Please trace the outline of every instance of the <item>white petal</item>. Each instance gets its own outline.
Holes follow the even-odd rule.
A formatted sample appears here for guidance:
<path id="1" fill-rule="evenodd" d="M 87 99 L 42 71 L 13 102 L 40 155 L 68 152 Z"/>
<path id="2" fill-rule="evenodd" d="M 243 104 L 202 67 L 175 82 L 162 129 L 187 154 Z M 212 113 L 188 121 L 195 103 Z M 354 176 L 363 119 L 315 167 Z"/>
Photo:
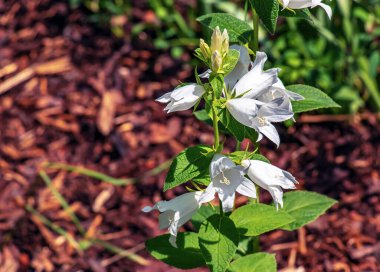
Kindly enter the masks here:
<path id="1" fill-rule="evenodd" d="M 298 101 L 306 99 L 303 96 L 296 93 L 292 92 L 288 90 L 286 90 L 287 95 L 292 99 L 290 100 Z"/>
<path id="2" fill-rule="evenodd" d="M 146 213 L 149 212 L 150 212 L 155 209 L 155 206 L 151 207 L 152 206 L 147 206 L 143 208 L 142 211 Z"/>
<path id="3" fill-rule="evenodd" d="M 258 137 L 256 141 L 257 142 L 261 141 L 263 137 L 264 136 L 260 133 L 258 133 Z"/>
<path id="4" fill-rule="evenodd" d="M 169 201 L 161 201 L 159 202 L 155 205 L 160 212 L 164 212 L 168 210 L 176 211 L 180 211 L 182 213 L 187 210 L 199 206 L 199 196 L 203 193 L 201 192 L 189 192 L 181 195 Z"/>
<path id="5" fill-rule="evenodd" d="M 255 61 L 254 59 L 252 70 L 255 69 L 259 71 L 262 71 L 264 68 L 265 63 L 267 60 L 267 56 L 265 52 L 263 52 L 257 51 L 256 54 Z"/>
<path id="6" fill-rule="evenodd" d="M 281 80 L 280 81 L 279 77 L 277 82 L 273 84 L 273 87 L 285 90 L 286 88 Z"/>
<path id="7" fill-rule="evenodd" d="M 184 86 L 183 86 L 176 89 L 171 93 L 171 98 L 175 100 L 176 101 L 183 100 L 188 101 L 192 101 L 201 97 L 205 91 L 203 87 L 199 85 L 195 84 L 189 84 Z"/>
<path id="8" fill-rule="evenodd" d="M 268 187 L 273 186 L 280 186 L 286 189 L 295 189 L 295 183 L 297 183 L 296 179 L 288 172 L 281 169 L 275 166 L 265 162 L 257 160 L 242 160 L 242 166 L 249 169 L 247 171 L 249 177 L 258 185 L 263 188 L 268 190 Z"/>
<path id="9" fill-rule="evenodd" d="M 248 51 L 246 47 L 239 45 L 233 45 L 229 47 L 238 51 L 239 51 L 240 54 L 239 59 L 236 65 L 232 71 L 224 78 L 227 88 L 231 90 L 237 82 L 242 76 L 248 72 L 248 70 L 250 63 L 250 59 Z"/>
<path id="10" fill-rule="evenodd" d="M 259 132 L 263 134 L 270 140 L 274 143 L 275 143 L 278 148 L 280 141 L 279 135 L 276 129 L 272 124 L 269 123 L 266 125 L 258 127 Z"/>
<path id="11" fill-rule="evenodd" d="M 233 195 L 218 193 L 218 196 L 222 203 L 223 212 L 229 212 L 233 209 L 235 198 L 235 193 L 231 194 Z"/>
<path id="12" fill-rule="evenodd" d="M 279 203 L 282 209 L 283 206 L 283 192 L 281 188 L 276 186 L 270 186 L 268 190 L 272 197 L 275 204 L 277 211 L 278 209 L 278 205 Z"/>
<path id="13" fill-rule="evenodd" d="M 289 119 L 293 117 L 293 112 L 289 111 L 289 104 L 284 103 L 284 98 L 279 98 L 274 100 L 270 103 L 268 103 L 260 107 L 258 112 L 258 116 L 263 117 L 264 117 L 270 122 L 282 122 Z M 287 107 L 285 108 L 281 107 L 283 106 Z"/>
<path id="14" fill-rule="evenodd" d="M 282 170 L 283 173 L 286 178 L 294 183 L 298 184 L 298 182 L 294 176 L 290 173 L 284 170 Z"/>
<path id="15" fill-rule="evenodd" d="M 169 102 L 171 98 L 171 93 L 173 92 L 169 92 L 167 93 L 166 93 L 160 97 L 155 100 L 158 102 L 163 103 L 167 103 Z"/>
<path id="16" fill-rule="evenodd" d="M 200 78 L 209 78 L 211 74 L 211 69 L 209 69 L 204 72 L 200 74 L 199 75 Z"/>
<path id="17" fill-rule="evenodd" d="M 255 98 L 259 96 L 263 93 L 276 82 L 279 70 L 278 68 L 273 68 L 263 72 L 258 71 L 253 69 L 243 76 L 234 87 L 237 96 L 244 94 L 243 97 L 248 98 Z"/>
<path id="18" fill-rule="evenodd" d="M 169 239 L 169 242 L 173 247 L 178 248 L 177 244 L 176 243 L 176 239 L 177 237 L 173 235 L 171 235 Z"/>
<path id="19" fill-rule="evenodd" d="M 256 198 L 256 189 L 253 182 L 250 180 L 246 178 L 244 178 L 243 182 L 239 185 L 236 191 L 241 194 L 251 198 Z"/>
<path id="20" fill-rule="evenodd" d="M 262 52 L 257 52 L 255 61 L 254 61 L 252 69 L 241 78 L 233 88 L 235 91 L 237 96 L 244 94 L 244 97 L 251 98 L 255 98 L 260 95 L 276 82 L 278 81 L 278 75 L 279 69 L 275 68 L 276 69 L 270 69 L 266 71 L 263 71 L 264 64 L 267 59 L 266 53 Z"/>
<path id="21" fill-rule="evenodd" d="M 245 98 L 235 98 L 237 99 L 232 99 L 228 101 L 227 100 L 226 106 L 228 110 L 235 119 L 242 124 L 246 126 L 252 127 L 252 117 L 256 116 L 258 109 L 257 104 L 258 106 L 258 101 L 253 99 Z"/>
<path id="22" fill-rule="evenodd" d="M 236 167 L 236 168 L 228 170 L 225 171 L 216 177 L 212 180 L 213 184 L 217 191 L 218 192 L 222 191 L 225 194 L 229 194 L 229 195 L 234 193 L 239 185 L 243 182 L 244 178 L 242 172 L 240 168 Z"/>
<path id="23" fill-rule="evenodd" d="M 179 227 L 181 227 L 178 224 L 179 217 L 179 213 L 177 212 L 174 214 L 173 221 L 170 223 L 169 230 L 170 235 L 169 242 L 173 247 L 177 248 L 176 239 Z"/>
<path id="24" fill-rule="evenodd" d="M 174 90 L 170 93 L 170 103 L 166 106 L 165 110 L 169 111 L 168 112 L 168 113 L 177 111 L 186 110 L 190 108 L 195 105 L 202 96 L 205 91 L 203 87 L 199 85 L 195 84 L 190 84 L 178 88 Z M 167 96 L 164 95 L 162 101 L 166 101 Z"/>
<path id="25" fill-rule="evenodd" d="M 216 191 L 214 187 L 213 186 L 213 182 L 211 182 L 206 189 L 201 195 L 199 199 L 199 203 L 201 204 L 209 202 L 215 198 L 215 195 Z"/>
<path id="26" fill-rule="evenodd" d="M 215 154 L 213 157 L 212 161 L 211 161 L 209 169 L 210 173 L 211 180 L 213 179 L 224 171 L 234 168 L 236 166 L 235 163 L 231 162 L 233 161 L 227 157 L 222 155 L 223 154 Z"/>
<path id="27" fill-rule="evenodd" d="M 289 8 L 293 9 L 297 9 L 308 8 L 316 5 L 315 2 L 318 1 L 320 2 L 322 0 L 290 0 L 287 6 Z"/>
<path id="28" fill-rule="evenodd" d="M 164 212 L 159 215 L 159 227 L 160 229 L 164 229 L 169 228 L 170 225 L 174 218 L 175 211 L 169 210 Z"/>
<path id="29" fill-rule="evenodd" d="M 330 20 L 332 17 L 332 11 L 331 7 L 323 3 L 319 3 L 318 5 L 324 9 L 327 14 Z"/>
<path id="30" fill-rule="evenodd" d="M 291 0 L 280 0 L 283 4 L 283 10 L 287 8 L 289 4 L 289 1 Z"/>

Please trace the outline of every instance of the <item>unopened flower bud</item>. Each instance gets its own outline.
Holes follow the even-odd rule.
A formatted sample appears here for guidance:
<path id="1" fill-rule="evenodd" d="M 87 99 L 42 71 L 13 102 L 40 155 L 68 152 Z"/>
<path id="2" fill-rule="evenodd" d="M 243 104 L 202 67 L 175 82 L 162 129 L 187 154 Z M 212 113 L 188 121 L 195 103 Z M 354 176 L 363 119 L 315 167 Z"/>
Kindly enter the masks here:
<path id="1" fill-rule="evenodd" d="M 228 34 L 227 29 L 224 29 L 223 34 L 222 32 L 222 37 L 221 52 L 222 56 L 224 56 L 228 53 L 229 47 L 229 38 Z"/>
<path id="2" fill-rule="evenodd" d="M 208 58 L 209 60 L 211 56 L 211 52 L 210 48 L 206 42 L 202 39 L 200 39 L 200 49 L 203 56 L 207 61 Z"/>
<path id="3" fill-rule="evenodd" d="M 219 51 L 221 50 L 222 42 L 222 35 L 218 26 L 214 29 L 212 36 L 211 37 L 211 52 Z"/>
<path id="4" fill-rule="evenodd" d="M 223 59 L 220 53 L 217 50 L 213 52 L 211 59 L 211 67 L 213 72 L 217 73 L 221 67 L 222 65 Z"/>

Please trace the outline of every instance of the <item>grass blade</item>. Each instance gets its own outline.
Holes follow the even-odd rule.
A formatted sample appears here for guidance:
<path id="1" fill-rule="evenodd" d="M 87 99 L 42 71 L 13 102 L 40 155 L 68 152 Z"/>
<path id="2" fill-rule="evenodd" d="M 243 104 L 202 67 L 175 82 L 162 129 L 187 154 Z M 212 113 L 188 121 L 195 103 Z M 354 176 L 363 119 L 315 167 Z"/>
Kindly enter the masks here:
<path id="1" fill-rule="evenodd" d="M 90 177 L 96 179 L 118 186 L 128 185 L 136 182 L 136 179 L 132 178 L 122 179 L 117 179 L 97 171 L 78 166 L 68 165 L 70 164 L 58 163 L 48 163 L 43 167 L 55 169 L 60 169 L 75 173 L 76 173 Z"/>
<path id="2" fill-rule="evenodd" d="M 51 191 L 54 196 L 59 202 L 62 207 L 65 211 L 70 217 L 72 221 L 75 225 L 81 234 L 85 234 L 85 231 L 76 215 L 75 214 L 71 209 L 69 204 L 68 203 L 65 199 L 53 185 L 51 180 L 45 171 L 40 171 L 39 174 L 47 186 Z"/>

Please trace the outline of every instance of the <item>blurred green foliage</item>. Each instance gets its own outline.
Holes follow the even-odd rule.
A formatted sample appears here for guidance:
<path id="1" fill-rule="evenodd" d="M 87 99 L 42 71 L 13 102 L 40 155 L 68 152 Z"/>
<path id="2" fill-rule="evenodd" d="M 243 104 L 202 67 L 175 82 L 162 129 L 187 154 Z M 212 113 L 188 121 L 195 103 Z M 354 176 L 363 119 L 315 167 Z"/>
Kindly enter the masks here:
<path id="1" fill-rule="evenodd" d="M 285 84 L 307 83 L 323 90 L 344 108 L 339 110 L 328 110 L 337 113 L 355 113 L 367 106 L 373 111 L 380 111 L 379 75 L 380 71 L 380 0 L 336 0 L 329 2 L 333 9 L 333 17 L 330 22 L 322 9 L 316 8 L 311 10 L 315 16 L 312 21 L 290 18 L 283 18 L 279 20 L 276 34 L 272 37 L 263 28 L 261 32 L 261 49 L 267 52 L 271 56 L 270 65 L 282 68 L 281 77 Z M 152 40 L 153 46 L 158 50 L 170 50 L 172 56 L 176 58 L 181 56 L 185 47 L 197 46 L 199 37 L 206 36 L 207 29 L 201 28 L 195 20 L 198 16 L 214 12 L 225 12 L 242 19 L 246 18 L 244 1 L 212 0 L 181 1 L 167 0 L 147 0 L 138 2 L 139 8 L 143 7 L 144 11 L 151 12 L 149 18 L 135 22 L 130 20 L 135 1 L 127 0 L 69 0 L 72 7 L 84 6 L 91 11 L 90 20 L 102 23 L 108 23 L 115 36 L 122 37 L 125 33 L 125 27 L 126 21 L 132 25 L 128 33 L 132 33 L 132 38 L 136 37 L 141 33 L 147 33 Z"/>
<path id="2" fill-rule="evenodd" d="M 286 23 L 280 24 L 274 37 L 268 37 L 264 41 L 264 50 L 270 53 L 272 65 L 283 68 L 280 76 L 286 84 L 303 83 L 314 86 L 323 90 L 343 107 L 334 112 L 355 113 L 366 105 L 370 106 L 373 111 L 380 111 L 379 73 L 380 57 L 380 0 L 360 0 L 354 1 L 338 0 L 330 3 L 333 7 L 333 17 L 330 22 L 322 10 L 317 10 L 316 15 L 312 22 L 308 23 L 304 20 L 286 19 Z"/>

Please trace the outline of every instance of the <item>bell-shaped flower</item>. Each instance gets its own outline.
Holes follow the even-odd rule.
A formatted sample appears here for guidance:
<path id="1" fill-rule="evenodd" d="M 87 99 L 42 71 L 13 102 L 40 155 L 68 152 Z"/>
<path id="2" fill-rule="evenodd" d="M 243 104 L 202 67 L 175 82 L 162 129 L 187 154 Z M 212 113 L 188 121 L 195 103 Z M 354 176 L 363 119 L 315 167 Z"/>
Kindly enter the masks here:
<path id="1" fill-rule="evenodd" d="M 200 206 L 199 198 L 202 193 L 200 190 L 196 192 L 192 192 L 186 193 L 175 198 L 169 201 L 160 201 L 153 206 L 154 207 L 147 206 L 142 209 L 143 212 L 150 212 L 155 209 L 160 211 L 161 213 L 159 216 L 159 225 L 160 229 L 164 229 L 168 228 L 169 232 L 171 235 L 169 239 L 170 244 L 177 248 L 176 239 L 179 228 L 192 218 L 192 216 L 196 213 Z"/>
<path id="2" fill-rule="evenodd" d="M 332 15 L 332 11 L 331 7 L 323 3 L 322 4 L 322 0 L 280 0 L 280 2 L 282 2 L 284 9 L 287 8 L 294 9 L 313 8 L 317 6 L 319 6 L 323 8 L 327 14 L 330 19 L 331 19 Z"/>
<path id="3" fill-rule="evenodd" d="M 265 92 L 271 86 L 278 81 L 278 74 L 280 70 L 279 68 L 274 68 L 264 71 L 264 65 L 267 59 L 267 55 L 263 52 L 257 51 L 255 60 L 252 64 L 251 69 L 240 78 L 237 82 L 232 89 L 236 96 L 242 95 L 242 97 L 247 98 L 255 98 L 259 96 Z"/>
<path id="4" fill-rule="evenodd" d="M 168 113 L 172 112 L 185 110 L 189 109 L 195 105 L 201 98 L 205 91 L 205 90 L 202 86 L 195 84 L 188 84 L 175 89 L 171 92 L 169 92 L 155 100 L 162 103 L 168 103 L 164 110 Z"/>
<path id="5" fill-rule="evenodd" d="M 264 135 L 277 145 L 278 148 L 280 143 L 280 139 L 278 133 L 276 129 L 270 122 L 281 122 L 289 119 L 293 117 L 293 113 L 286 109 L 281 108 L 280 105 L 285 102 L 283 98 L 278 98 L 273 100 L 269 103 L 264 103 L 257 100 L 246 98 L 235 98 L 227 101 L 226 106 L 228 110 L 235 119 L 242 124 L 246 126 L 250 127 L 254 129 L 258 132 L 259 136 L 258 141 L 262 140 L 262 135 Z"/>
<path id="6" fill-rule="evenodd" d="M 252 198 L 256 198 L 256 192 L 254 184 L 248 179 L 244 177 L 244 173 L 241 166 L 237 166 L 227 157 L 220 154 L 215 154 L 210 165 L 210 172 L 211 182 L 208 186 L 204 192 L 200 197 L 200 203 L 205 203 L 210 201 L 215 198 L 215 194 L 217 193 L 219 198 L 221 201 L 224 213 L 232 210 L 234 205 L 235 195 L 235 191 L 241 194 Z"/>
<path id="7" fill-rule="evenodd" d="M 262 161 L 256 160 L 243 160 L 242 165 L 246 170 L 248 175 L 253 182 L 270 193 L 273 199 L 277 209 L 279 204 L 283 208 L 283 193 L 282 189 L 296 189 L 295 184 L 298 183 L 294 177 L 290 173 L 268 163 Z"/>
<path id="8" fill-rule="evenodd" d="M 291 101 L 297 101 L 304 100 L 304 97 L 296 93 L 288 91 L 280 79 L 276 83 L 260 96 L 256 99 L 262 102 L 268 103 L 274 100 L 275 99 L 282 98 L 283 102 L 279 107 L 288 111 L 293 112 Z"/>

